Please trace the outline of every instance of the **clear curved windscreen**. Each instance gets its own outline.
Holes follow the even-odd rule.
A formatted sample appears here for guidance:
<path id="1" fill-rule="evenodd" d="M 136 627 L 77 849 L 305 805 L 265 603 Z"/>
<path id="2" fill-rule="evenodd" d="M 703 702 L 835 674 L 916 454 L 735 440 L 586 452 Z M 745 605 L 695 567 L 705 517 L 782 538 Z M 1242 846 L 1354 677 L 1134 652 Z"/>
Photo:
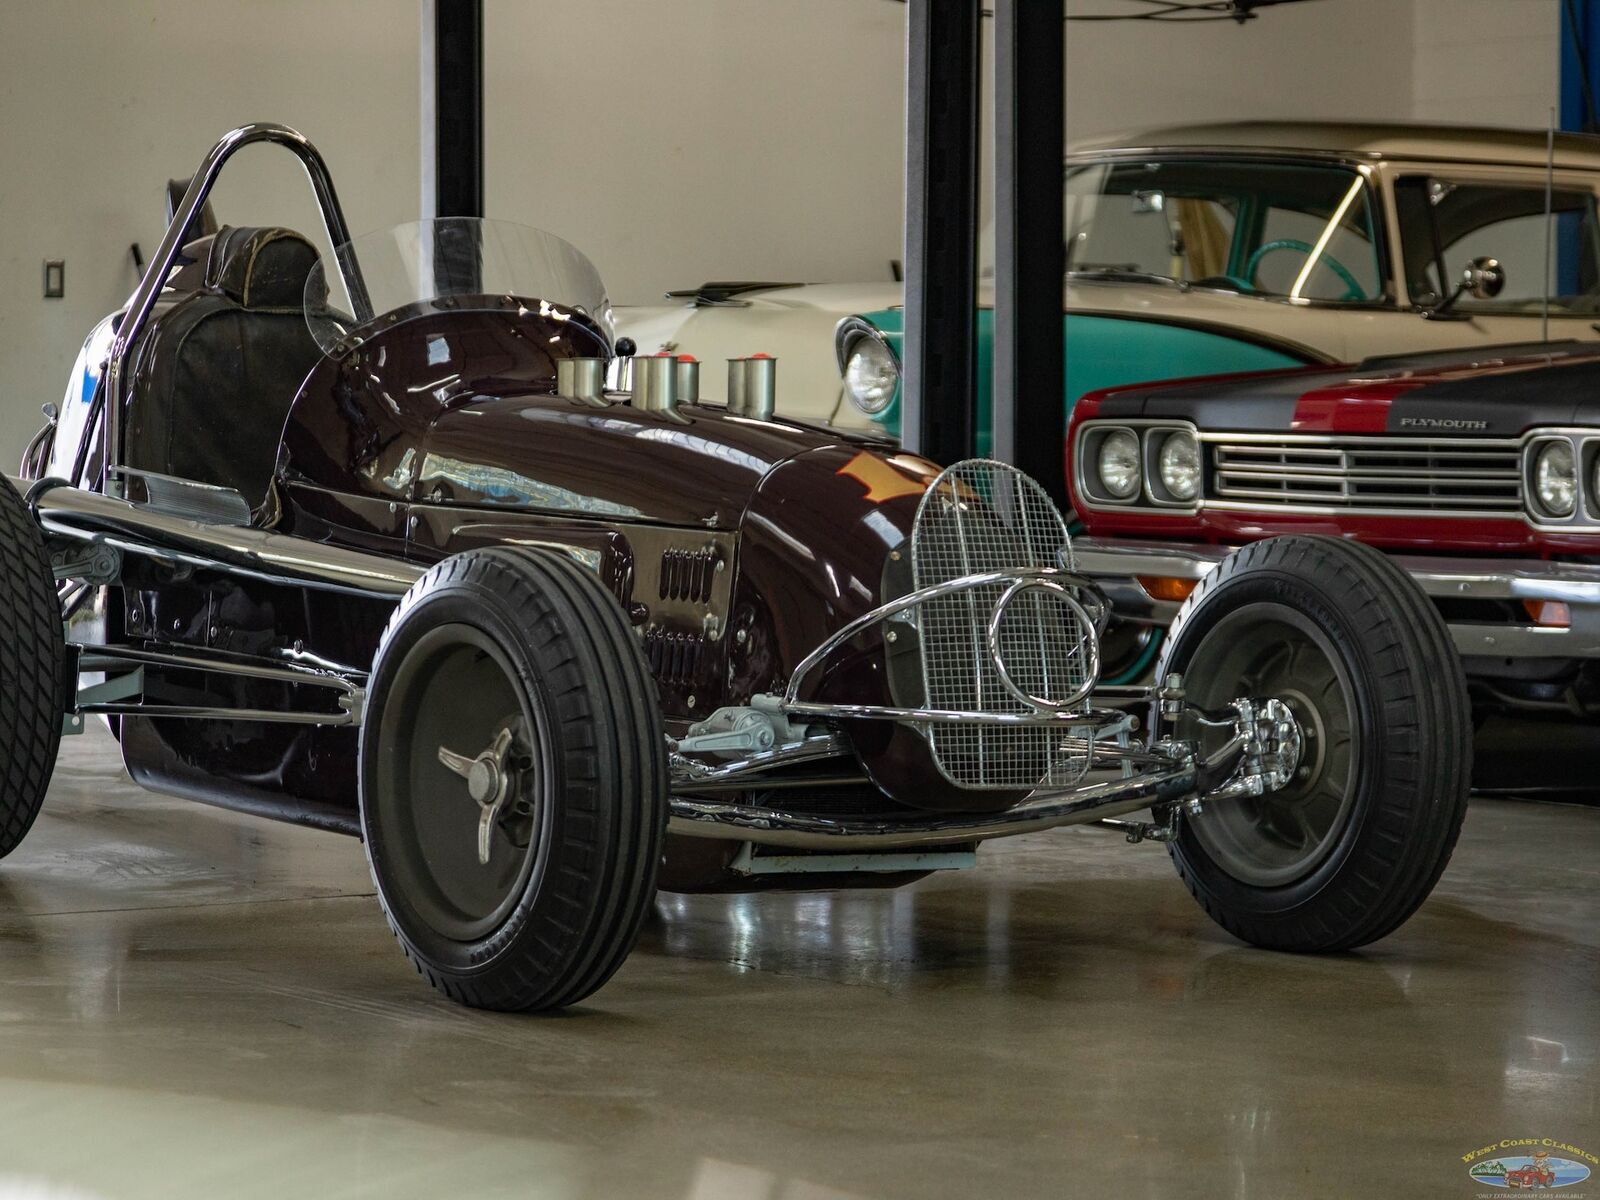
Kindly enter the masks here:
<path id="1" fill-rule="evenodd" d="M 611 310 L 603 282 L 593 264 L 572 244 L 540 230 L 503 221 L 453 217 L 407 223 L 354 239 L 334 250 L 338 270 L 331 277 L 320 260 L 305 284 L 306 314 L 312 333 L 325 352 L 331 352 L 348 335 L 394 312 L 448 298 L 460 309 L 504 309 L 506 299 L 554 304 L 588 316 L 610 341 L 613 337 Z"/>

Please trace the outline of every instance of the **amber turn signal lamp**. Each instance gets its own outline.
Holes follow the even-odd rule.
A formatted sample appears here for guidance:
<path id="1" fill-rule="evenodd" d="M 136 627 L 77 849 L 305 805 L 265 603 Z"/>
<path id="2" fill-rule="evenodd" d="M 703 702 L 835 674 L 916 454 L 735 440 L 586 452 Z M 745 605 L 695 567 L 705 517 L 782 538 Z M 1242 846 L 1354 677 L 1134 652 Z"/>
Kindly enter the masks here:
<path id="1" fill-rule="evenodd" d="M 1198 584 L 1198 580 L 1169 577 L 1136 576 L 1136 580 L 1144 591 L 1153 599 L 1164 601 L 1181 602 L 1187 599 Z"/>
<path id="2" fill-rule="evenodd" d="M 1531 620 L 1538 626 L 1556 628 L 1569 628 L 1571 624 L 1570 607 L 1563 602 L 1527 599 L 1522 602 Z"/>

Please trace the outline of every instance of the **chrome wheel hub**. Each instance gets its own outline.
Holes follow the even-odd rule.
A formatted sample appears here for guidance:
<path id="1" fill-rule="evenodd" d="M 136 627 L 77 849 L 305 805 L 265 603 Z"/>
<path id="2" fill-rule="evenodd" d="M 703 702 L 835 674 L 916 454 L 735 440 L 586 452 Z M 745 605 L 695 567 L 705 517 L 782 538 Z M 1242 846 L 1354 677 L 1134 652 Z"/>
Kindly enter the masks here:
<path id="1" fill-rule="evenodd" d="M 507 765 L 514 735 L 508 727 L 498 733 L 489 747 L 473 758 L 440 746 L 437 759 L 448 769 L 466 781 L 469 797 L 480 806 L 477 841 L 478 859 L 481 865 L 488 865 L 493 830 L 507 804 L 515 772 Z"/>

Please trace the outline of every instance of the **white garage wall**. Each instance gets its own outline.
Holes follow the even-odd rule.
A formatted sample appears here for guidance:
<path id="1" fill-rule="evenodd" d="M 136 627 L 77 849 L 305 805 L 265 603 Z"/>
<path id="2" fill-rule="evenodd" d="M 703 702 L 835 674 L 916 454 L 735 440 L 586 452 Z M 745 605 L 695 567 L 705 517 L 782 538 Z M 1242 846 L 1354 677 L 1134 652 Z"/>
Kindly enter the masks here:
<path id="1" fill-rule="evenodd" d="M 40 4 L 0 0 L 0 439 L 0 467 L 15 472 L 23 444 L 40 423 L 39 405 L 60 399 L 73 358 L 92 324 L 125 301 L 137 281 L 128 246 L 137 240 L 149 256 L 163 233 L 164 185 L 169 176 L 188 176 L 220 134 L 249 121 L 274 120 L 294 125 L 317 143 L 330 164 L 352 229 L 361 230 L 415 218 L 417 208 L 418 22 L 413 4 L 315 0 L 135 0 L 54 0 Z M 296 160 L 280 149 L 253 147 L 242 151 L 222 177 L 213 201 L 220 221 L 236 224 L 283 224 L 311 233 L 318 227 L 316 209 Z M 65 258 L 65 299 L 41 300 L 42 259 Z"/>
<path id="2" fill-rule="evenodd" d="M 1071 22 L 1067 23 L 1067 140 L 1177 123 L 1266 118 L 1405 119 L 1411 111 L 1414 25 L 1413 0 L 1320 0 L 1265 10 L 1258 19 L 1245 23 Z M 1068 14 L 1133 11 L 1125 0 L 1067 0 Z M 1452 7 L 1462 0 L 1442 0 Z"/>
<path id="3" fill-rule="evenodd" d="M 1551 108 L 1559 105 L 1559 64 L 1562 0 L 1415 0 L 1415 57 L 1413 111 L 1418 119 L 1545 128 Z"/>
<path id="4" fill-rule="evenodd" d="M 594 258 L 617 303 L 655 303 L 667 288 L 692 286 L 709 279 L 838 280 L 886 279 L 902 240 L 905 8 L 880 0 L 676 0 L 672 3 L 602 0 L 573 4 L 486 0 L 485 21 L 489 110 L 486 115 L 487 213 L 536 225 L 574 241 Z"/>

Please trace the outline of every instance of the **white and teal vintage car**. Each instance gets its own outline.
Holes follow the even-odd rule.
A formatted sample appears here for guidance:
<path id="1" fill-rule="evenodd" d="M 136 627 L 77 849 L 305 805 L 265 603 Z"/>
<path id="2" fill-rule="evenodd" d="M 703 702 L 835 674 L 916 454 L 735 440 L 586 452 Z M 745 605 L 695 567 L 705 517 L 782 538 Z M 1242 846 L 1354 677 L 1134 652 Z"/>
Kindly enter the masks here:
<path id="1" fill-rule="evenodd" d="M 1596 339 L 1600 280 L 1600 146 L 1588 137 L 1558 134 L 1550 162 L 1546 132 L 1396 124 L 1254 123 L 1168 128 L 1076 147 L 1066 156 L 1064 323 L 1067 344 L 1064 404 L 1099 388 L 1190 376 L 1353 361 L 1375 355 L 1540 339 L 1548 296 L 1549 337 Z M 779 412 L 794 417 L 897 432 L 902 289 L 889 281 L 865 284 L 710 284 L 673 295 L 673 306 L 619 310 L 619 326 L 646 353 L 668 350 L 714 361 L 760 347 L 783 360 L 777 395 Z M 993 289 L 987 277 L 979 286 L 979 405 L 988 408 Z M 980 453 L 989 424 L 980 414 Z M 1547 173 L 1553 219 L 1546 221 Z M 707 371 L 709 392 L 720 373 Z"/>

